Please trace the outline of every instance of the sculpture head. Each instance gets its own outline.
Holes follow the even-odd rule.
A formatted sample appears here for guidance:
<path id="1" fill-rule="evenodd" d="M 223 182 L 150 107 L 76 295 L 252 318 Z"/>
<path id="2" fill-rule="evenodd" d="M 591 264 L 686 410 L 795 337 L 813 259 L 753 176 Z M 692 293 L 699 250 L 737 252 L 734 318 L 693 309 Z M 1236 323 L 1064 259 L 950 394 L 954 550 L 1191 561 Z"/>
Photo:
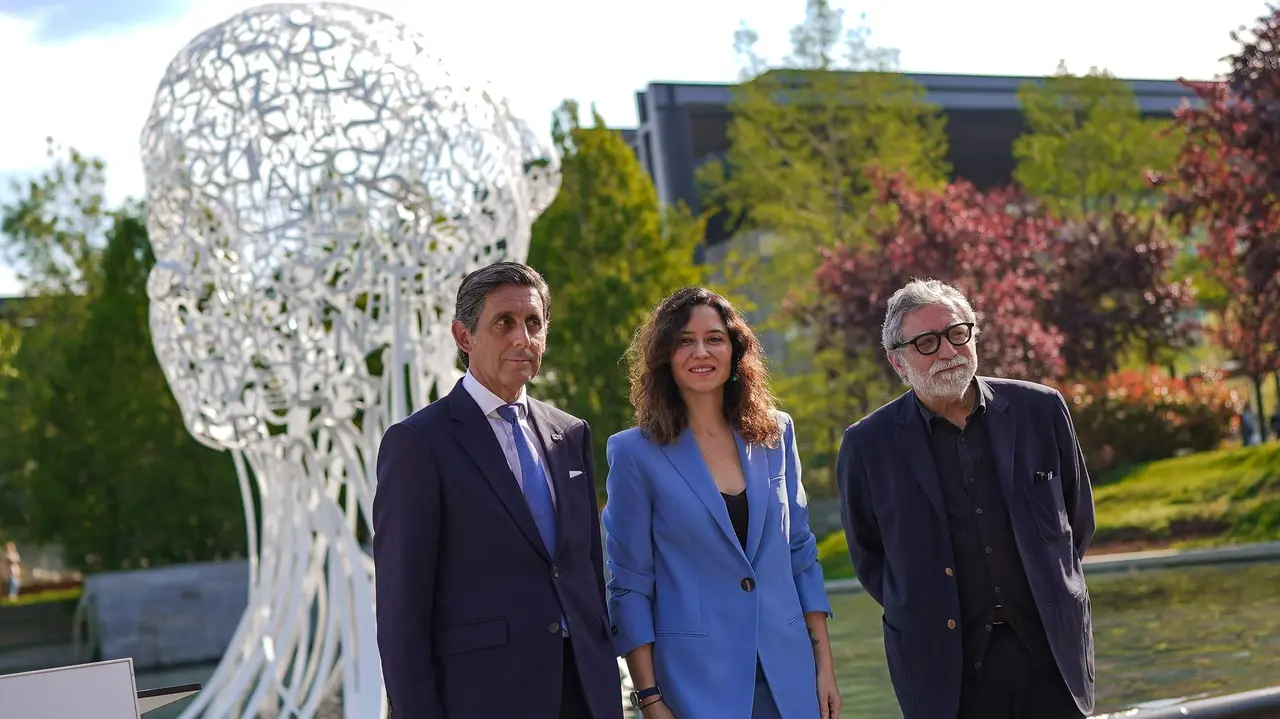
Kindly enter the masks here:
<path id="1" fill-rule="evenodd" d="M 353 6 L 326 3 L 314 5 L 269 5 L 246 11 L 198 36 L 175 57 L 161 82 L 141 140 L 147 187 L 148 227 L 157 262 L 148 285 L 156 352 L 193 435 L 212 446 L 241 447 L 278 435 L 387 412 L 393 420 L 425 401 L 433 386 L 456 372 L 449 332 L 451 306 L 460 281 L 471 270 L 501 260 L 525 260 L 533 220 L 550 202 L 559 184 L 553 163 L 526 125 L 510 113 L 504 101 L 483 89 L 460 85 L 425 51 L 422 37 L 385 15 Z"/>

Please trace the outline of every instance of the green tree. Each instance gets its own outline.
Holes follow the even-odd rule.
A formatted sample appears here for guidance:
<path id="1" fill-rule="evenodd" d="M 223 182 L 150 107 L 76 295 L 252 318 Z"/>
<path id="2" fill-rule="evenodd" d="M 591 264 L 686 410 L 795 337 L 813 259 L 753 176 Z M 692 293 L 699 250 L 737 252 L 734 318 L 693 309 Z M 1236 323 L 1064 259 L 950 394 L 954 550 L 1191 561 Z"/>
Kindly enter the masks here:
<path id="1" fill-rule="evenodd" d="M 66 153 L 49 139 L 47 149 L 51 167 L 38 177 L 11 186 L 15 198 L 0 210 L 0 255 L 14 266 L 29 295 L 7 306 L 4 321 L 18 334 L 19 344 L 13 347 L 8 371 L 0 379 L 0 401 L 6 421 L 0 422 L 0 481 L 5 499 L 0 505 L 0 519 L 11 531 L 21 534 L 28 523 L 23 514 L 24 481 L 37 466 L 38 458 L 31 455 L 31 442 L 46 430 L 44 413 L 73 402 L 54 379 L 69 374 L 70 348 L 82 334 L 87 317 L 89 296 L 97 291 L 103 227 L 106 221 L 101 196 L 105 182 L 103 163 L 72 150 Z"/>
<path id="2" fill-rule="evenodd" d="M 5 257 L 18 269 L 16 273 L 30 294 L 39 296 L 84 295 L 93 293 L 107 219 L 104 200 L 105 166 L 101 159 L 87 157 L 73 149 L 65 151 L 48 138 L 46 153 L 51 162 L 50 168 L 38 177 L 12 188 L 18 196 L 11 205 L 4 207 L 0 229 Z"/>
<path id="3" fill-rule="evenodd" d="M 17 325 L 5 316 L 0 316 L 0 408 L 13 410 L 8 420 L 0 423 L 0 447 L 11 445 L 16 435 L 14 426 L 19 418 L 20 410 L 15 399 L 16 380 L 21 376 L 16 365 L 18 352 L 21 346 L 22 336 Z M 0 536 L 4 534 L 7 528 L 19 516 L 18 511 L 20 495 L 17 488 L 11 480 L 15 473 L 4 465 L 7 453 L 0 448 Z"/>
<path id="4" fill-rule="evenodd" d="M 876 163 L 904 172 L 922 183 L 942 183 L 947 176 L 945 123 L 939 108 L 926 102 L 923 88 L 893 70 L 896 52 L 869 46 L 865 26 L 845 32 L 842 11 L 831 8 L 825 0 L 807 0 L 806 20 L 791 31 L 793 51 L 782 67 L 772 68 L 755 52 L 756 32 L 746 28 L 739 30 L 735 41 L 747 78 L 735 89 L 729 106 L 732 116 L 727 132 L 729 146 L 722 161 L 703 165 L 698 178 L 710 209 L 725 213 L 741 230 L 761 232 L 776 238 L 766 250 L 776 279 L 782 280 L 777 297 L 761 298 L 775 305 L 798 276 L 807 276 L 818 266 L 818 248 L 862 240 L 868 213 L 875 205 L 867 170 Z"/>
<path id="5" fill-rule="evenodd" d="M 0 380 L 7 379 L 13 379 L 17 377 L 17 371 L 13 363 L 21 344 L 21 334 L 13 323 L 0 318 Z"/>
<path id="6" fill-rule="evenodd" d="M 30 186 L 26 195 L 4 210 L 5 239 L 10 250 L 25 257 L 78 257 L 77 261 L 28 262 L 34 285 L 47 290 L 28 301 L 30 322 L 13 363 L 16 373 L 0 396 L 19 419 L 0 449 L 0 469 L 18 493 L 21 531 L 31 541 L 61 545 L 68 563 L 87 569 L 112 569 L 221 558 L 244 552 L 245 530 L 234 468 L 227 456 L 201 446 L 187 432 L 153 352 L 147 319 L 146 280 L 154 262 L 139 205 L 106 211 L 101 194 L 101 163 L 73 153 Z"/>
<path id="7" fill-rule="evenodd" d="M 1055 74 L 1041 82 L 1025 82 L 1017 93 L 1028 132 L 1015 140 L 1012 148 L 1016 162 L 1013 177 L 1029 194 L 1046 202 L 1057 214 L 1076 217 L 1090 211 L 1158 212 L 1161 194 L 1152 188 L 1147 173 L 1168 171 L 1174 167 L 1181 139 L 1173 131 L 1172 119 L 1144 118 L 1131 85 L 1096 67 L 1084 76 L 1072 75 L 1062 63 Z"/>
<path id="8" fill-rule="evenodd" d="M 1191 336 L 1181 314 L 1192 305 L 1181 300 L 1159 311 L 1157 298 L 1179 288 L 1185 278 L 1194 287 L 1212 290 L 1211 282 L 1196 264 L 1191 240 L 1169 232 L 1161 216 L 1164 193 L 1152 185 L 1150 178 L 1170 171 L 1176 164 L 1180 141 L 1171 118 L 1145 118 L 1130 84 L 1094 67 L 1084 76 L 1073 75 L 1062 62 L 1054 76 L 1022 85 L 1017 93 L 1028 132 L 1014 141 L 1014 179 L 1029 195 L 1045 203 L 1053 213 L 1074 223 L 1075 245 L 1067 250 L 1075 259 L 1058 265 L 1052 274 L 1060 286 L 1060 301 L 1045 309 L 1044 315 L 1068 335 L 1067 347 L 1072 372 L 1096 375 L 1101 369 L 1126 360 L 1143 367 L 1152 362 L 1172 366 Z M 1099 343 L 1099 335 L 1080 335 L 1081 317 L 1099 318 L 1126 307 L 1155 313 L 1169 322 L 1115 324 L 1083 322 L 1111 339 Z M 1143 267 L 1147 284 L 1097 282 L 1099 277 L 1121 265 Z M 1171 340 L 1162 347 L 1160 341 L 1143 343 L 1143 352 L 1131 352 L 1134 327 L 1154 328 L 1153 338 Z M 1108 230 L 1123 227 L 1135 229 L 1145 222 L 1148 237 L 1175 236 L 1171 246 L 1162 239 L 1150 244 L 1139 232 L 1123 237 Z M 1095 310 L 1084 314 L 1063 308 L 1090 305 Z M 1162 268 L 1157 275 L 1149 274 L 1156 254 Z M 1092 353 L 1094 360 L 1081 364 L 1078 360 Z M 1125 218 L 1136 214 L 1142 223 Z"/>
<path id="9" fill-rule="evenodd" d="M 887 397 L 892 388 L 878 386 L 869 397 L 865 379 L 876 374 L 883 358 L 872 348 L 854 363 L 821 351 L 817 328 L 800 327 L 786 306 L 808 306 L 815 298 L 813 276 L 825 247 L 863 244 L 869 237 L 869 221 L 881 215 L 871 178 L 876 165 L 903 172 L 922 186 L 942 186 L 949 172 L 944 118 L 938 107 L 926 101 L 924 88 L 897 72 L 897 52 L 871 46 L 866 25 L 846 30 L 843 13 L 824 0 L 807 0 L 805 20 L 791 31 L 792 54 L 774 67 L 756 52 L 757 33 L 744 26 L 734 37 L 744 80 L 733 92 L 727 149 L 721 161 L 704 164 L 697 176 L 710 212 L 720 213 L 737 232 L 731 244 L 744 256 L 765 257 L 752 272 L 735 273 L 750 283 L 742 289 L 758 307 L 749 317 L 762 336 L 771 359 L 777 394 L 798 423 L 800 448 L 816 490 L 831 487 L 829 472 L 842 429 Z"/>
<path id="10" fill-rule="evenodd" d="M 566 100 L 554 119 L 553 138 L 561 159 L 561 186 L 555 200 L 533 225 L 529 262 L 545 276 L 553 295 L 550 335 L 537 390 L 542 398 L 591 423 L 597 468 L 604 468 L 606 438 L 634 424 L 623 357 L 632 335 L 649 310 L 669 292 L 704 279 L 694 260 L 695 249 L 703 234 L 703 224 L 681 206 L 662 211 L 652 182 L 625 141 L 594 112 L 590 126 L 580 124 L 578 104 Z M 597 479 L 602 483 L 605 472 L 597 471 Z"/>

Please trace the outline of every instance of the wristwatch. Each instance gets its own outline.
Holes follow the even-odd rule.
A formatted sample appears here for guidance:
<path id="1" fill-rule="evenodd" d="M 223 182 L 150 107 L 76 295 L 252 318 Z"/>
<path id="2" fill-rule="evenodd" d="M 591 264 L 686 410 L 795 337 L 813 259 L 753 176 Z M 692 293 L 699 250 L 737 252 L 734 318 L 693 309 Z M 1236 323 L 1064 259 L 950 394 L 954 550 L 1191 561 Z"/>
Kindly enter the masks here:
<path id="1" fill-rule="evenodd" d="M 648 688 L 630 692 L 630 704 L 633 709 L 640 709 L 640 702 L 655 696 L 661 697 L 662 693 L 659 687 L 656 686 Z"/>

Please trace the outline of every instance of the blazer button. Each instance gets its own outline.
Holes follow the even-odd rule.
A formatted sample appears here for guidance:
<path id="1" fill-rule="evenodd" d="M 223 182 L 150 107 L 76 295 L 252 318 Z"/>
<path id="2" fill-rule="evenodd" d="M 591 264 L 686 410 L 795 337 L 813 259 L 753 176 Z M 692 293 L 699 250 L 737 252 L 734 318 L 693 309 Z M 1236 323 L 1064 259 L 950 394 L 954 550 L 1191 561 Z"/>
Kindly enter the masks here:
<path id="1" fill-rule="evenodd" d="M 559 570 L 557 566 L 553 565 L 552 568 L 552 574 L 553 578 L 558 578 L 560 575 Z"/>
<path id="2" fill-rule="evenodd" d="M 557 622 L 549 624 L 547 628 L 550 634 L 551 633 L 557 634 L 561 633 L 561 629 L 560 624 Z"/>
<path id="3" fill-rule="evenodd" d="M 755 584 L 754 580 L 751 577 L 745 578 L 741 581 L 741 586 L 744 591 L 749 592 L 753 591 Z"/>
<path id="4" fill-rule="evenodd" d="M 956 623 L 954 619 L 950 619 L 947 621 L 947 625 L 948 629 L 953 630 L 956 628 Z"/>
<path id="5" fill-rule="evenodd" d="M 613 636 L 617 636 L 619 631 L 617 626 L 616 625 L 611 627 L 611 633 Z"/>
<path id="6" fill-rule="evenodd" d="M 954 575 L 952 568 L 948 567 L 944 570 L 946 576 L 951 577 Z"/>

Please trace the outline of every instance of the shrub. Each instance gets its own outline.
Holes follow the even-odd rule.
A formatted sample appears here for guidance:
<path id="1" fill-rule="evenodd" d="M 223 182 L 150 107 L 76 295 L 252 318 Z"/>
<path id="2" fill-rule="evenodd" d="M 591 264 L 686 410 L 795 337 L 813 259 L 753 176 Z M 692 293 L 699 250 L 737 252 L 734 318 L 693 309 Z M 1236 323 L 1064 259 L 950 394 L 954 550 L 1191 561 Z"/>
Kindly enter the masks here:
<path id="1" fill-rule="evenodd" d="M 836 531 L 831 533 L 817 543 L 817 549 L 820 562 L 824 564 L 849 560 L 848 547 L 844 531 Z"/>
<path id="2" fill-rule="evenodd" d="M 1069 383 L 1059 388 L 1070 405 L 1073 421 L 1090 469 L 1097 472 L 1134 463 L 1158 460 L 1174 456 L 1183 451 L 1205 451 L 1219 447 L 1232 431 L 1232 423 L 1242 406 L 1242 400 L 1223 384 L 1221 373 L 1206 371 L 1199 377 L 1184 379 L 1169 377 L 1154 369 L 1121 370 L 1100 381 Z"/>
<path id="3" fill-rule="evenodd" d="M 850 559 L 846 537 L 843 531 L 835 531 L 818 541 L 817 546 L 819 561 L 823 568 L 824 576 L 827 580 L 850 578 L 855 575 Z"/>

